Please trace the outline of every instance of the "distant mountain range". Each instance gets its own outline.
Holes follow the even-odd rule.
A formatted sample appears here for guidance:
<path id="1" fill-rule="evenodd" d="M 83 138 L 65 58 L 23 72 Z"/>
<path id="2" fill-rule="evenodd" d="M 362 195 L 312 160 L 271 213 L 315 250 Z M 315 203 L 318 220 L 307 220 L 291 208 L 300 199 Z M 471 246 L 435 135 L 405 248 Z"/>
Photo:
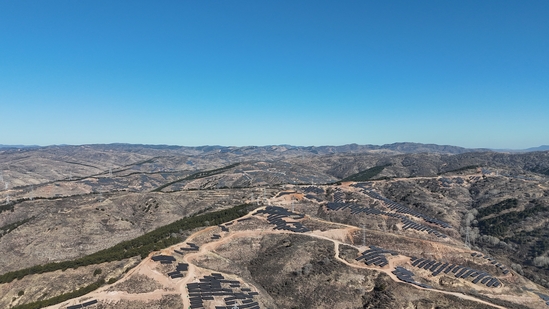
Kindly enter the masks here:
<path id="1" fill-rule="evenodd" d="M 501 152 L 527 152 L 544 151 L 548 151 L 549 149 L 549 145 L 543 145 L 541 146 L 528 148 L 526 149 L 492 149 L 492 151 Z"/>
<path id="2" fill-rule="evenodd" d="M 472 152 L 524 152 L 549 151 L 549 145 L 545 145 L 524 149 L 500 149 L 478 148 L 467 148 L 456 146 L 447 145 L 427 144 L 407 142 L 400 142 L 391 144 L 377 145 L 367 145 L 349 144 L 337 146 L 301 146 L 283 145 L 261 146 L 199 146 L 193 147 L 183 146 L 161 145 L 126 144 L 122 143 L 90 145 L 88 146 L 103 146 L 109 148 L 134 148 L 194 150 L 202 152 L 207 152 L 216 151 L 220 152 L 263 151 L 302 151 L 317 154 L 342 153 L 361 153 L 371 151 L 389 151 L 401 153 L 434 153 L 457 154 Z M 49 146 L 27 145 L 8 145 L 0 144 L 0 149 L 22 149 L 48 147 L 74 147 L 70 145 L 55 145 Z"/>
<path id="3" fill-rule="evenodd" d="M 549 150 L 549 145 L 542 145 L 542 146 L 530 148 L 529 148 L 524 151 L 545 151 Z"/>
<path id="4" fill-rule="evenodd" d="M 24 148 L 37 148 L 41 146 L 36 145 L 6 145 L 0 144 L 0 149 L 13 148 L 17 149 Z"/>

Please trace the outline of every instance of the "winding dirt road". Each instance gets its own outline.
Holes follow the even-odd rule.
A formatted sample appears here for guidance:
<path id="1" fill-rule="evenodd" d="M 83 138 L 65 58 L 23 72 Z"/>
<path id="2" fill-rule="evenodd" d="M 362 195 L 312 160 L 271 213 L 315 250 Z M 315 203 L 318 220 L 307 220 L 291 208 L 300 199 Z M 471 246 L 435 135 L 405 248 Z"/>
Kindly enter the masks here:
<path id="1" fill-rule="evenodd" d="M 240 237 L 255 237 L 266 234 L 292 234 L 293 232 L 277 230 L 267 230 L 255 229 L 221 233 L 222 237 L 217 240 L 212 240 L 200 246 L 199 251 L 186 254 L 182 257 L 174 253 L 174 250 L 185 245 L 182 243 L 172 246 L 161 251 L 162 254 L 172 255 L 176 256 L 177 261 L 190 264 L 184 278 L 176 279 L 171 279 L 157 270 L 159 264 L 150 259 L 152 254 L 113 285 L 129 280 L 134 275 L 139 274 L 147 276 L 160 284 L 165 288 L 149 292 L 137 294 L 115 291 L 107 291 L 112 285 L 108 285 L 86 295 L 48 308 L 53 309 L 63 309 L 70 305 L 78 304 L 86 300 L 93 299 L 110 303 L 114 303 L 124 300 L 140 301 L 144 302 L 161 299 L 165 295 L 180 295 L 185 308 L 189 308 L 190 304 L 186 289 L 186 284 L 197 281 L 200 276 L 208 275 L 213 271 L 196 266 L 193 261 L 210 252 L 214 251 L 220 246 Z M 339 257 L 339 246 L 344 244 L 362 250 L 367 248 L 355 246 L 343 241 L 359 228 L 338 223 L 339 229 L 324 231 L 316 231 L 299 234 L 330 241 L 334 244 L 334 258 L 349 267 L 374 270 L 384 273 L 397 282 L 402 282 L 392 272 L 397 264 L 401 265 L 409 261 L 409 257 L 400 255 L 389 258 L 389 264 L 382 268 L 368 266 L 362 263 L 351 263 Z M 434 289 L 426 289 L 412 284 L 413 288 L 422 289 L 454 296 L 498 308 L 505 308 L 471 296 L 454 292 L 450 292 Z M 191 242 L 195 239 L 218 228 L 216 225 L 196 232 L 188 237 L 185 242 Z M 306 217 L 306 219 L 332 224 L 334 223 L 315 218 Z M 251 212 L 240 219 L 249 217 L 262 207 Z M 444 244 L 454 250 L 458 249 L 454 245 Z M 255 216 L 255 217 L 266 221 L 265 216 Z M 231 274 L 222 274 L 228 277 L 236 277 Z M 242 224 L 235 220 L 233 224 Z M 466 250 L 459 248 L 465 252 Z M 252 287 L 253 285 L 246 283 Z"/>

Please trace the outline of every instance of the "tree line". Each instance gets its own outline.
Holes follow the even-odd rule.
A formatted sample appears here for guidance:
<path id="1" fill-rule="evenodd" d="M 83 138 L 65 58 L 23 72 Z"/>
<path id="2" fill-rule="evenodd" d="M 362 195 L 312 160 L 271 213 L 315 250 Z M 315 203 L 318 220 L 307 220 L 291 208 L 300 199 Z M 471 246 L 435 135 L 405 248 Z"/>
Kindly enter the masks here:
<path id="1" fill-rule="evenodd" d="M 30 303 L 20 305 L 12 307 L 11 309 L 37 309 L 42 308 L 60 303 L 74 298 L 82 296 L 91 292 L 99 288 L 105 283 L 104 279 L 99 279 L 99 280 L 87 286 L 81 288 L 72 292 L 66 293 L 47 299 Z"/>
<path id="2" fill-rule="evenodd" d="M 175 244 L 181 242 L 181 238 L 170 236 L 174 233 L 178 233 L 182 230 L 189 230 L 210 225 L 218 225 L 233 220 L 242 216 L 253 209 L 258 206 L 247 204 L 243 204 L 231 208 L 184 218 L 167 225 L 158 228 L 134 239 L 122 242 L 114 246 L 83 257 L 70 261 L 57 262 L 40 265 L 6 273 L 0 276 L 0 283 L 8 283 L 16 279 L 21 279 L 28 275 L 45 273 L 60 270 L 65 270 L 71 268 L 75 269 L 79 267 L 98 264 L 108 262 L 117 261 L 136 256 L 147 257 L 151 252 L 160 250 Z"/>
<path id="3" fill-rule="evenodd" d="M 195 173 L 188 176 L 184 178 L 175 180 L 162 185 L 151 191 L 152 192 L 159 192 L 163 189 L 173 184 L 183 181 L 193 180 L 207 177 L 222 173 L 230 169 L 239 165 L 241 163 L 235 163 L 224 167 L 212 170 L 208 170 Z"/>

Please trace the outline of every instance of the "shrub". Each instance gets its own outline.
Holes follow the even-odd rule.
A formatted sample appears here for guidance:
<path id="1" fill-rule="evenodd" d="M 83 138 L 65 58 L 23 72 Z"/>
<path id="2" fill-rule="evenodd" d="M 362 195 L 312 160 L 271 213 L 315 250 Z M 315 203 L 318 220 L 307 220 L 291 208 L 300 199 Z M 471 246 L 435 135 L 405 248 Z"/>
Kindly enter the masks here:
<path id="1" fill-rule="evenodd" d="M 539 256 L 533 259 L 533 264 L 537 267 L 547 267 L 545 266 L 549 265 L 549 257 Z"/>
<path id="2" fill-rule="evenodd" d="M 98 268 L 94 270 L 93 275 L 94 276 L 100 275 L 102 272 L 103 271 L 99 268 Z"/>
<path id="3" fill-rule="evenodd" d="M 512 263 L 511 266 L 512 269 L 518 273 L 522 275 L 524 275 L 524 273 L 522 269 L 521 265 L 514 263 Z"/>

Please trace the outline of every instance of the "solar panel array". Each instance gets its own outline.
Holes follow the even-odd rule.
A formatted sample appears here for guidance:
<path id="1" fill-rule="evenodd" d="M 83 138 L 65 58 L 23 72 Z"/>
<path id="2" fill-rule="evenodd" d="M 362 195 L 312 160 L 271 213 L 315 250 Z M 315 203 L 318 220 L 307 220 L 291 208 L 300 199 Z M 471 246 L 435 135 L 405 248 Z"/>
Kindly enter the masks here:
<path id="1" fill-rule="evenodd" d="M 549 296 L 547 295 L 536 292 L 533 292 L 536 294 L 543 300 L 547 303 L 545 304 L 549 306 Z"/>
<path id="2" fill-rule="evenodd" d="M 500 269 L 503 273 L 505 275 L 509 273 L 509 270 L 502 264 L 498 262 L 494 259 L 488 256 L 484 255 L 480 253 L 472 253 L 471 256 L 476 257 L 481 257 L 491 262 L 491 264 Z"/>
<path id="3" fill-rule="evenodd" d="M 484 284 L 488 287 L 498 287 L 502 284 L 498 279 L 493 277 L 488 273 L 463 266 L 448 263 L 438 262 L 434 260 L 412 257 L 411 260 L 412 261 L 411 265 L 418 268 L 427 270 L 432 272 L 432 276 L 436 276 L 442 273 L 447 274 L 454 274 L 455 278 L 466 279 L 470 277 L 473 278 L 472 283 L 477 284 Z"/>
<path id="4" fill-rule="evenodd" d="M 399 217 L 404 225 L 403 226 L 403 230 L 412 229 L 420 231 L 425 231 L 430 234 L 434 234 L 436 237 L 443 238 L 447 238 L 448 236 L 432 228 L 415 222 L 405 217 Z"/>
<path id="5" fill-rule="evenodd" d="M 185 277 L 184 276 L 181 272 L 188 271 L 188 264 L 186 263 L 178 263 L 178 264 L 175 271 L 167 273 L 167 275 L 172 279 Z"/>
<path id="6" fill-rule="evenodd" d="M 186 263 L 178 263 L 177 267 L 176 265 L 176 270 L 168 273 L 166 274 L 172 279 L 185 277 L 184 276 L 181 272 L 188 271 L 188 264 Z M 150 258 L 154 261 L 159 262 L 162 264 L 171 264 L 177 260 L 172 256 L 162 255 L 157 255 Z"/>
<path id="7" fill-rule="evenodd" d="M 183 251 L 199 251 L 199 246 L 195 245 L 197 244 L 187 242 L 188 247 L 181 247 L 180 249 L 182 251 L 173 250 L 177 253 L 183 255 L 186 253 L 182 252 Z"/>
<path id="8" fill-rule="evenodd" d="M 395 218 L 400 219 L 403 224 L 403 230 L 412 229 L 419 231 L 425 231 L 430 234 L 432 234 L 440 238 L 447 238 L 448 236 L 432 228 L 415 222 L 411 220 L 407 217 L 401 214 L 383 211 L 375 208 L 365 207 L 356 204 L 342 203 L 328 203 L 327 208 L 334 211 L 346 209 L 350 209 L 352 214 L 363 213 L 369 215 L 383 215 Z"/>
<path id="9" fill-rule="evenodd" d="M 251 289 L 245 288 L 241 288 L 239 281 L 225 279 L 223 275 L 218 273 L 213 273 L 209 276 L 205 276 L 199 279 L 199 282 L 187 284 L 187 288 L 191 305 L 191 309 L 205 308 L 204 301 L 213 301 L 222 299 L 225 305 L 223 306 L 215 306 L 216 309 L 229 309 L 234 307 L 246 309 L 260 309 L 259 303 L 253 299 L 259 292 L 252 292 Z"/>
<path id="10" fill-rule="evenodd" d="M 386 203 L 387 207 L 393 210 L 398 213 L 401 213 L 413 216 L 424 220 L 430 223 L 438 225 L 444 228 L 451 228 L 451 225 L 445 222 L 425 215 L 419 212 L 397 203 L 386 198 L 377 193 L 370 189 L 363 189 L 362 192 L 371 197 L 376 199 L 381 200 Z"/>
<path id="11" fill-rule="evenodd" d="M 159 262 L 162 264 L 173 264 L 171 263 L 176 261 L 176 260 L 173 256 L 161 255 L 157 255 L 150 258 L 154 261 Z"/>
<path id="12" fill-rule="evenodd" d="M 311 194 L 307 194 L 306 196 L 305 194 L 305 198 L 310 199 L 308 200 L 313 200 L 318 202 L 322 202 L 323 201 L 322 199 L 315 196 Z"/>
<path id="13" fill-rule="evenodd" d="M 345 201 L 345 194 L 342 192 L 338 190 L 339 191 L 334 192 L 333 197 L 333 201 L 336 203 L 344 203 Z"/>
<path id="14" fill-rule="evenodd" d="M 295 213 L 288 210 L 284 208 L 276 206 L 268 206 L 263 210 L 259 210 L 254 214 L 267 214 L 267 221 L 271 224 L 275 224 L 275 230 L 286 230 L 301 233 L 311 231 L 308 229 L 299 222 L 287 222 L 282 219 L 291 217 L 294 219 L 300 219 L 304 218 L 304 215 Z"/>
<path id="15" fill-rule="evenodd" d="M 418 282 L 417 282 L 412 278 L 414 275 L 412 272 L 398 265 L 392 273 L 400 280 L 407 283 L 416 285 L 425 288 L 432 288 L 432 287 L 422 283 Z"/>
<path id="16" fill-rule="evenodd" d="M 324 189 L 320 187 L 314 186 L 310 186 L 303 188 L 303 190 L 306 193 L 323 194 L 324 194 Z"/>
<path id="17" fill-rule="evenodd" d="M 364 260 L 365 265 L 373 265 L 377 266 L 382 267 L 388 264 L 388 261 L 385 254 L 398 255 L 398 253 L 393 251 L 384 249 L 376 246 L 369 246 L 370 249 L 365 251 L 358 257 L 355 259 L 358 261 Z"/>
<path id="18" fill-rule="evenodd" d="M 543 300 L 547 303 L 545 304 L 549 306 L 549 296 L 538 292 L 536 290 L 526 287 L 521 288 L 524 290 L 526 290 L 532 292 L 537 295 Z"/>
<path id="19" fill-rule="evenodd" d="M 74 305 L 66 307 L 66 309 L 73 309 L 84 308 L 98 303 L 98 301 L 96 300 L 90 300 L 92 301 L 85 302 L 81 304 Z"/>

